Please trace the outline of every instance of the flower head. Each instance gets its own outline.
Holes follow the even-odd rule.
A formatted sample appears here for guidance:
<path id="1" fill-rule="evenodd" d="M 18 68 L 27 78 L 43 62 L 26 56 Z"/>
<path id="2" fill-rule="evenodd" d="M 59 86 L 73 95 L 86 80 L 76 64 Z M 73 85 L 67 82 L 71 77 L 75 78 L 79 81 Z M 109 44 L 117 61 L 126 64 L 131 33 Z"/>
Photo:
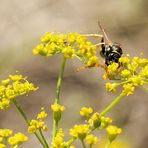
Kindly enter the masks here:
<path id="1" fill-rule="evenodd" d="M 133 94 L 133 93 L 135 89 L 136 88 L 132 85 L 134 84 L 128 83 L 126 84 L 124 84 L 123 87 L 123 92 L 126 96 L 130 96 L 129 95 Z"/>
<path id="2" fill-rule="evenodd" d="M 80 114 L 81 116 L 85 116 L 87 119 L 93 111 L 93 110 L 90 106 L 89 108 L 83 107 L 82 109 L 81 107 Z"/>
<path id="3" fill-rule="evenodd" d="M 99 140 L 98 138 L 93 135 L 88 135 L 87 134 L 86 139 L 87 144 L 92 145 L 96 144 Z"/>
<path id="4" fill-rule="evenodd" d="M 84 139 L 88 133 L 89 131 L 89 125 L 85 124 L 80 124 L 82 125 L 76 125 L 72 128 L 70 130 L 70 132 L 69 132 L 72 137 L 77 138 Z"/>
<path id="5" fill-rule="evenodd" d="M 0 136 L 6 138 L 8 138 L 11 134 L 12 136 L 12 130 L 8 129 L 0 129 Z"/>
<path id="6" fill-rule="evenodd" d="M 23 142 L 28 141 L 28 137 L 25 135 L 21 133 L 16 133 L 18 134 L 13 135 L 15 136 L 9 137 L 8 142 L 11 146 L 18 146 L 22 144 Z"/>
<path id="7" fill-rule="evenodd" d="M 113 139 L 114 141 L 116 137 L 120 134 L 121 134 L 122 130 L 122 129 L 112 125 L 111 125 L 106 128 L 106 129 L 109 135 L 109 139 L 112 143 Z"/>

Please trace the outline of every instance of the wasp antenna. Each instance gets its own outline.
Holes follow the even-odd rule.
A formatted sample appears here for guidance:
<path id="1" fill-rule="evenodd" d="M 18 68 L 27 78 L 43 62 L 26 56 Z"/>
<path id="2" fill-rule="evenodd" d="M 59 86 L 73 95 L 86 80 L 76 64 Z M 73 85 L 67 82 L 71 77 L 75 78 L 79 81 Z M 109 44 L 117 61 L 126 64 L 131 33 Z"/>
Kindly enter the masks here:
<path id="1" fill-rule="evenodd" d="M 100 22 L 99 20 L 98 23 L 98 24 L 100 28 L 108 42 L 108 44 L 112 44 L 112 43 L 109 39 L 105 31 Z"/>

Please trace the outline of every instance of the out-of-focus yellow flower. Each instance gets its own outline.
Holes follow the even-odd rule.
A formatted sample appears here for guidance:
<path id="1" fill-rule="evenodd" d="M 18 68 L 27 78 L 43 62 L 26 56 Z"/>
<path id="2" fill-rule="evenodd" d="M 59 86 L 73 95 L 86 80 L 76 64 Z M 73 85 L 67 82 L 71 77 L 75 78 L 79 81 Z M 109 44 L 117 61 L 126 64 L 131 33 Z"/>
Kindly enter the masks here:
<path id="1" fill-rule="evenodd" d="M 100 126 L 101 122 L 101 118 L 100 114 L 96 112 L 96 113 L 93 114 L 88 121 L 89 125 L 94 128 L 98 128 Z"/>
<path id="2" fill-rule="evenodd" d="M 89 131 L 89 125 L 85 124 L 81 124 L 83 125 L 76 125 L 72 128 L 70 129 L 69 133 L 72 137 L 77 138 L 84 139 L 88 133 Z"/>
<path id="3" fill-rule="evenodd" d="M 107 67 L 107 70 L 109 74 L 116 72 L 117 68 L 118 70 L 119 64 L 114 62 L 112 64 Z"/>
<path id="4" fill-rule="evenodd" d="M 147 79 L 148 79 L 148 65 L 146 66 L 141 70 L 140 75 Z"/>
<path id="5" fill-rule="evenodd" d="M 45 112 L 44 108 L 41 108 L 41 112 L 37 115 L 37 119 L 36 120 L 34 119 L 31 120 L 28 128 L 28 132 L 30 133 L 34 133 L 38 130 L 48 131 L 47 130 L 48 128 L 44 121 L 48 114 Z"/>
<path id="6" fill-rule="evenodd" d="M 56 135 L 56 137 L 55 137 L 53 142 L 52 143 L 52 148 L 63 148 L 63 146 L 62 146 L 64 143 L 64 134 L 62 128 L 60 128 Z"/>
<path id="7" fill-rule="evenodd" d="M 44 120 L 47 116 L 48 115 L 45 111 L 44 108 L 41 108 L 42 111 L 37 115 L 37 119 L 41 119 Z"/>
<path id="8" fill-rule="evenodd" d="M 124 65 L 129 63 L 130 62 L 130 58 L 127 56 L 123 56 L 125 57 L 121 57 L 119 60 L 119 62 L 123 64 Z"/>
<path id="9" fill-rule="evenodd" d="M 144 83 L 144 81 L 142 77 L 138 75 L 139 76 L 133 76 L 129 78 L 131 79 L 129 79 L 132 83 L 134 86 L 143 85 Z"/>
<path id="10" fill-rule="evenodd" d="M 130 96 L 129 95 L 133 94 L 133 93 L 135 89 L 136 88 L 132 85 L 134 84 L 128 83 L 126 84 L 124 84 L 123 87 L 123 92 L 126 96 Z"/>
<path id="11" fill-rule="evenodd" d="M 9 75 L 9 78 L 8 79 L 2 80 L 2 85 L 0 87 L 0 99 L 1 97 L 0 104 L 0 109 L 8 109 L 10 105 L 10 101 L 17 97 L 18 96 L 24 95 L 24 94 L 28 95 L 28 93 L 32 91 L 36 91 L 38 88 L 39 87 L 35 87 L 32 83 L 29 83 L 26 79 L 26 77 L 24 77 L 20 74 L 16 74 L 14 75 Z"/>
<path id="12" fill-rule="evenodd" d="M 75 49 L 69 46 L 70 47 L 65 47 L 63 50 L 64 57 L 66 58 L 70 58 L 74 57 L 75 53 Z"/>
<path id="13" fill-rule="evenodd" d="M 0 143 L 0 148 L 6 148 L 6 145 L 2 143 Z"/>
<path id="14" fill-rule="evenodd" d="M 10 105 L 10 101 L 7 99 L 3 98 L 1 102 L 0 103 L 0 109 L 4 110 L 8 109 Z"/>
<path id="15" fill-rule="evenodd" d="M 12 136 L 12 130 L 8 129 L 0 129 L 0 136 L 6 138 L 8 138 L 11 134 Z"/>
<path id="16" fill-rule="evenodd" d="M 112 119 L 111 118 L 102 116 L 101 119 L 101 126 L 99 127 L 104 128 L 106 128 L 111 122 L 112 124 Z"/>
<path id="17" fill-rule="evenodd" d="M 52 110 L 55 112 L 60 112 L 58 111 L 63 112 L 65 109 L 65 107 L 60 105 L 61 104 L 54 103 L 56 104 L 51 105 Z"/>
<path id="18" fill-rule="evenodd" d="M 93 135 L 88 135 L 87 134 L 86 139 L 87 144 L 92 145 L 96 144 L 99 140 L 98 138 Z"/>
<path id="19" fill-rule="evenodd" d="M 88 108 L 86 107 L 82 107 L 80 111 L 80 115 L 83 116 L 84 116 L 88 118 L 93 111 L 94 110 L 90 107 Z"/>
<path id="20" fill-rule="evenodd" d="M 128 70 L 126 69 L 121 72 L 121 76 L 126 78 L 130 76 L 131 74 L 132 73 Z"/>
<path id="21" fill-rule="evenodd" d="M 116 87 L 117 87 L 116 83 L 108 83 L 110 82 L 106 83 L 106 89 L 111 92 L 116 92 Z"/>
<path id="22" fill-rule="evenodd" d="M 25 135 L 21 133 L 18 133 L 8 139 L 8 143 L 12 146 L 18 146 L 22 144 L 23 142 L 28 141 L 28 137 Z"/>
<path id="23" fill-rule="evenodd" d="M 93 67 L 99 64 L 99 61 L 97 56 L 91 56 L 88 60 L 87 64 L 85 64 L 89 67 Z"/>
<path id="24" fill-rule="evenodd" d="M 122 129 L 112 125 L 111 125 L 106 128 L 106 129 L 109 135 L 109 139 L 111 143 L 113 140 L 115 140 L 116 136 L 117 137 L 120 133 L 121 135 Z"/>

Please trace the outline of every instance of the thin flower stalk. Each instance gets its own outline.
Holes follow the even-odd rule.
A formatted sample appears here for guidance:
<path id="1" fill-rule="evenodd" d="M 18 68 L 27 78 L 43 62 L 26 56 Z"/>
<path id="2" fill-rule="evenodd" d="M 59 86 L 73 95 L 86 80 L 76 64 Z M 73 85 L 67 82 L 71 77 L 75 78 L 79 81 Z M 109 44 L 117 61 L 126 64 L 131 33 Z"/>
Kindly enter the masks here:
<path id="1" fill-rule="evenodd" d="M 61 65 L 61 69 L 59 74 L 57 83 L 56 94 L 55 103 L 57 103 L 58 105 L 59 101 L 60 93 L 62 84 L 63 76 L 66 63 L 66 58 L 64 57 Z M 53 128 L 52 141 L 53 141 L 56 135 L 58 128 L 58 121 L 54 119 L 54 114 L 53 117 Z"/>

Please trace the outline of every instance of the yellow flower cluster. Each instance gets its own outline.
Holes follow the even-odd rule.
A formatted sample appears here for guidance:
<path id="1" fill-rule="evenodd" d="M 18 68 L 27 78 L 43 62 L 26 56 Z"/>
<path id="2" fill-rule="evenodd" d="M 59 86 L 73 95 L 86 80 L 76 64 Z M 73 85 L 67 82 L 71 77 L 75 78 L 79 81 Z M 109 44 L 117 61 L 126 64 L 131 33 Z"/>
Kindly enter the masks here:
<path id="1" fill-rule="evenodd" d="M 12 135 L 12 130 L 8 129 L 0 129 L 0 137 L 7 138 L 11 135 Z"/>
<path id="2" fill-rule="evenodd" d="M 25 76 L 24 78 L 21 74 L 18 74 L 14 75 L 9 75 L 9 77 L 1 82 L 3 84 L 1 85 L 0 86 L 0 109 L 8 109 L 10 105 L 10 101 L 17 97 L 17 96 L 24 95 L 24 94 L 28 95 L 28 93 L 32 91 L 35 91 L 39 88 L 37 87 L 36 87 L 31 83 L 28 82 Z"/>
<path id="3" fill-rule="evenodd" d="M 99 140 L 98 138 L 91 134 L 92 135 L 87 135 L 86 137 L 86 141 L 88 145 L 92 145 L 96 144 Z"/>
<path id="4" fill-rule="evenodd" d="M 28 137 L 23 134 L 19 132 L 19 133 L 16 134 L 8 139 L 8 143 L 12 146 L 16 146 L 14 147 L 21 145 L 23 142 L 28 141 Z"/>
<path id="5" fill-rule="evenodd" d="M 61 119 L 61 114 L 65 109 L 65 107 L 60 105 L 61 104 L 54 103 L 56 104 L 51 105 L 51 109 L 53 110 L 54 114 L 54 118 L 57 122 L 58 121 Z"/>
<path id="6" fill-rule="evenodd" d="M 51 56 L 59 54 L 63 54 L 65 58 L 71 58 L 75 57 L 84 62 L 87 66 L 87 67 L 91 67 L 96 66 L 99 62 L 96 51 L 96 46 L 89 42 L 88 37 L 85 36 L 77 33 L 73 33 L 69 32 L 67 35 L 59 33 L 55 33 L 51 32 L 52 33 L 47 32 L 41 39 L 41 43 L 34 49 L 33 48 L 33 52 L 35 55 L 39 54 L 43 56 Z"/>
<path id="7" fill-rule="evenodd" d="M 80 139 L 81 141 L 85 140 L 87 144 L 91 146 L 97 143 L 99 140 L 98 138 L 91 134 L 90 133 L 96 129 L 100 130 L 105 129 L 106 129 L 109 134 L 109 140 L 112 141 L 121 133 L 121 129 L 116 127 L 116 126 L 111 125 L 112 121 L 112 119 L 108 117 L 105 117 L 98 113 L 97 112 L 93 113 L 94 114 L 90 116 L 90 114 L 94 111 L 90 108 L 83 107 L 82 109 L 81 107 L 80 113 L 81 115 L 86 117 L 87 119 L 87 120 L 86 124 L 74 125 L 74 127 L 70 129 L 69 133 L 73 138 L 74 139 Z"/>
<path id="8" fill-rule="evenodd" d="M 36 120 L 34 119 L 31 120 L 28 128 L 28 132 L 30 133 L 34 133 L 38 130 L 42 130 L 41 129 L 44 131 L 47 131 L 47 126 L 44 121 L 45 121 L 46 116 L 47 118 L 47 114 L 44 109 L 45 108 L 41 108 L 41 112 L 37 115 L 37 119 Z"/>
<path id="9" fill-rule="evenodd" d="M 93 109 L 90 107 L 86 108 L 88 107 L 82 107 L 80 111 L 80 115 L 82 116 L 86 116 L 84 117 L 89 118 L 91 113 L 93 112 Z"/>
<path id="10" fill-rule="evenodd" d="M 87 135 L 89 131 L 89 125 L 87 124 L 83 124 L 79 125 L 76 125 L 72 128 L 70 129 L 69 133 L 72 137 L 82 139 L 83 140 Z"/>
<path id="11" fill-rule="evenodd" d="M 64 144 L 65 146 L 64 141 L 64 134 L 62 128 L 60 128 L 56 135 L 56 137 L 55 137 L 53 142 L 52 143 L 52 148 L 64 148 Z"/>
<path id="12" fill-rule="evenodd" d="M 120 133 L 121 135 L 122 129 L 112 125 L 111 125 L 106 128 L 106 129 L 109 135 L 109 139 L 111 143 L 113 140 L 115 140 L 116 136 L 117 137 Z"/>
<path id="13" fill-rule="evenodd" d="M 89 126 L 95 129 L 98 128 L 101 124 L 101 117 L 99 113 L 97 112 L 95 113 L 89 118 L 88 122 Z"/>
<path id="14" fill-rule="evenodd" d="M 144 84 L 148 83 L 148 60 L 144 58 L 140 57 L 134 57 L 132 60 L 128 57 L 130 56 L 124 56 L 119 59 L 119 64 L 117 63 L 113 63 L 107 67 L 107 69 L 106 73 L 104 77 L 106 78 L 113 79 L 119 79 L 120 81 L 121 82 L 111 83 L 107 82 L 106 85 L 106 89 L 111 92 L 116 92 L 116 87 L 122 85 L 123 87 L 123 91 L 122 91 L 124 95 L 128 96 L 134 93 L 135 87 L 144 85 Z"/>
<path id="15" fill-rule="evenodd" d="M 6 148 L 7 143 L 12 147 L 17 147 L 23 143 L 23 142 L 28 141 L 28 137 L 25 135 L 19 132 L 20 133 L 16 133 L 14 136 L 10 136 L 12 135 L 12 130 L 8 129 L 0 129 L 0 148 Z"/>

